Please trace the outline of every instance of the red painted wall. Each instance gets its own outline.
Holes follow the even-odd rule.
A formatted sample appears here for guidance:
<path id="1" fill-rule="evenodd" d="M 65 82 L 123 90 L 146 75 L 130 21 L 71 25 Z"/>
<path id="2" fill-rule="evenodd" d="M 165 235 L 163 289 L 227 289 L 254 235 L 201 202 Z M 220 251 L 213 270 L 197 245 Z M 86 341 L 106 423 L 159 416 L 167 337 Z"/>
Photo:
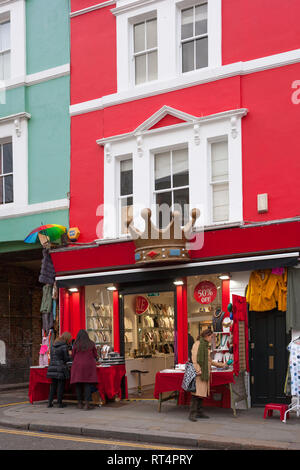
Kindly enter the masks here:
<path id="1" fill-rule="evenodd" d="M 300 4 L 299 0 L 290 0 L 286 1 L 278 0 L 222 0 L 222 48 L 223 64 L 227 64 L 242 61 L 250 60 L 283 52 L 300 48 Z"/>
<path id="2" fill-rule="evenodd" d="M 91 12 L 71 18 L 71 104 L 74 104 L 98 98 L 113 93 L 117 92 L 116 51 L 116 43 L 115 18 L 111 11 L 112 5 Z M 77 3 L 88 4 L 94 2 L 77 2 Z"/>

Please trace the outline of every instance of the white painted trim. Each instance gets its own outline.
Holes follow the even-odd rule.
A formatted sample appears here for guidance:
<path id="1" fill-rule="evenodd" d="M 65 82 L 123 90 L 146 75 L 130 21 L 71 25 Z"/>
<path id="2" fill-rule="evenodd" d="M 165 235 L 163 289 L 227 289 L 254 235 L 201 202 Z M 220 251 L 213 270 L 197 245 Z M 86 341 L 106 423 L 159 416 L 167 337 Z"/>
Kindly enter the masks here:
<path id="1" fill-rule="evenodd" d="M 248 109 L 244 108 L 235 110 L 231 110 L 200 117 L 193 116 L 175 109 L 168 106 L 163 106 L 159 111 L 155 113 L 143 123 L 136 128 L 133 132 L 102 138 L 96 141 L 98 145 L 104 145 L 107 143 L 115 142 L 137 136 L 137 135 L 146 133 L 151 134 L 170 131 L 184 127 L 198 124 L 201 125 L 210 122 L 235 117 L 240 118 L 244 116 L 248 113 Z M 186 122 L 160 128 L 149 130 L 154 125 L 160 121 L 166 114 L 170 114 L 186 121 Z"/>
<path id="2" fill-rule="evenodd" d="M 129 90 L 109 95 L 92 100 L 75 104 L 70 106 L 70 115 L 74 116 L 103 109 L 128 102 L 178 90 L 211 82 L 241 75 L 246 75 L 289 65 L 295 64 L 300 62 L 300 49 L 290 51 L 244 62 L 239 62 L 218 67 L 211 69 L 207 68 L 187 73 L 172 79 L 151 82 Z"/>
<path id="3" fill-rule="evenodd" d="M 1 207 L 0 205 L 0 220 L 25 216 L 33 215 L 42 213 L 56 211 L 65 210 L 69 209 L 69 199 L 61 199 L 59 200 L 50 201 L 21 206 L 13 204 L 8 204 Z"/>
<path id="4" fill-rule="evenodd" d="M 10 115 L 3 117 L 0 118 L 0 124 L 7 123 L 11 121 L 14 121 L 20 119 L 30 119 L 31 117 L 31 115 L 30 114 L 26 112 L 21 112 L 23 113 L 19 113 L 12 115 Z"/>
<path id="5" fill-rule="evenodd" d="M 75 274 L 60 276 L 56 276 L 56 280 L 59 281 L 96 277 L 103 277 L 111 275 L 127 274 L 136 273 L 151 272 L 182 269 L 199 267 L 200 268 L 203 266 L 210 266 L 228 264 L 235 264 L 243 262 L 249 262 L 269 260 L 275 259 L 282 259 L 295 257 L 299 257 L 299 252 L 292 252 L 290 253 L 281 253 L 269 255 L 255 256 L 246 257 L 238 258 L 224 259 L 209 261 L 191 263 L 154 267 L 136 268 L 119 270 L 111 271 L 106 271 L 91 273 L 79 274 L 73 275 Z"/>
<path id="6" fill-rule="evenodd" d="M 155 1 L 151 0 L 138 0 L 134 1 L 131 1 L 124 5 L 122 5 L 118 6 L 110 11 L 116 16 L 120 14 L 125 13 L 131 10 L 151 4 L 155 3 Z M 114 3 L 120 4 L 120 0 L 118 0 Z"/>
<path id="7" fill-rule="evenodd" d="M 108 6 L 113 5 L 116 3 L 116 0 L 108 0 L 108 1 L 85 8 L 84 9 L 75 11 L 70 13 L 70 18 L 76 17 L 93 11 L 104 8 Z"/>
<path id="8" fill-rule="evenodd" d="M 70 75 L 70 63 L 48 69 L 32 74 L 3 81 L 0 82 L 0 91 L 3 91 L 23 86 L 30 86 L 48 81 L 54 79 Z"/>
<path id="9" fill-rule="evenodd" d="M 70 64 L 65 64 L 63 65 L 48 69 L 32 74 L 26 76 L 25 82 L 27 86 L 33 85 L 54 79 L 69 75 L 70 73 Z"/>

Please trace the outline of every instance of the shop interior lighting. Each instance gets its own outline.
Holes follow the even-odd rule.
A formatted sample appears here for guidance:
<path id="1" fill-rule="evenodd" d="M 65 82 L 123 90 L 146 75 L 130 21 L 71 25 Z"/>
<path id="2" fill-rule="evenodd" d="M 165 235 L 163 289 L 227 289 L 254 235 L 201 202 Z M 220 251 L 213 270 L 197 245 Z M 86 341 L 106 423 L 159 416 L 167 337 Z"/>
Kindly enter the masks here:
<path id="1" fill-rule="evenodd" d="M 108 289 L 106 290 L 111 291 L 115 291 L 118 289 L 114 286 L 110 286 L 106 288 Z"/>
<path id="2" fill-rule="evenodd" d="M 176 280 L 172 283 L 175 285 L 182 285 L 185 283 L 181 280 Z"/>
<path id="3" fill-rule="evenodd" d="M 69 292 L 74 293 L 74 292 L 78 292 L 78 288 L 69 288 L 69 290 L 68 288 Z"/>
<path id="4" fill-rule="evenodd" d="M 231 276 L 229 273 L 224 273 L 220 275 L 217 277 L 221 280 L 230 280 Z"/>

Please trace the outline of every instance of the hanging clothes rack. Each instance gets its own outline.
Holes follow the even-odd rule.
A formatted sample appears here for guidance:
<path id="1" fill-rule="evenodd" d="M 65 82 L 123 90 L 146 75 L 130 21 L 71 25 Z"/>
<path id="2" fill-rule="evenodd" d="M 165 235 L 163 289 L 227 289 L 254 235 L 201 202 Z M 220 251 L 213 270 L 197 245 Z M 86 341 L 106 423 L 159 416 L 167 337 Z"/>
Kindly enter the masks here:
<path id="1" fill-rule="evenodd" d="M 290 404 L 287 409 L 284 415 L 283 423 L 286 423 L 286 417 L 288 413 L 292 411 L 296 411 L 297 413 L 297 417 L 299 417 L 300 415 L 300 391 L 298 390 L 296 397 L 296 403 L 295 401 Z M 300 335 L 299 337 L 293 340 L 290 344 L 293 343 L 299 344 L 299 348 L 300 346 Z"/>

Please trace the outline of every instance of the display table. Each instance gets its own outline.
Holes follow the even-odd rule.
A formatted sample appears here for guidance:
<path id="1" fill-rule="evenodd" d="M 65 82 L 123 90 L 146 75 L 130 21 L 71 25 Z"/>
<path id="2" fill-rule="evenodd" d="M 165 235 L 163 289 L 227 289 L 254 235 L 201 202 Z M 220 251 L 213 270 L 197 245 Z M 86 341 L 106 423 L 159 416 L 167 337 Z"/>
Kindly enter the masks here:
<path id="1" fill-rule="evenodd" d="M 161 403 L 175 397 L 177 400 L 177 404 L 189 404 L 192 393 L 184 391 L 181 387 L 182 381 L 184 376 L 184 372 L 165 372 L 161 371 L 156 374 L 155 383 L 154 397 L 159 400 L 159 413 L 161 410 Z M 233 402 L 232 399 L 232 389 L 231 384 L 234 383 L 234 375 L 233 371 L 211 371 L 210 397 L 204 398 L 203 403 L 204 406 L 215 406 L 225 408 L 231 408 Z M 168 392 L 173 392 L 167 397 L 163 399 L 162 394 Z M 218 400 L 216 399 L 217 395 L 222 397 Z M 234 414 L 236 414 L 235 407 L 233 407 Z"/>
<path id="2" fill-rule="evenodd" d="M 115 398 L 117 396 L 121 399 L 121 390 L 122 380 L 125 379 L 125 398 L 128 398 L 127 384 L 125 363 L 120 365 L 102 366 L 97 366 L 98 383 L 96 385 L 102 400 L 111 399 Z M 52 380 L 46 377 L 48 368 L 46 367 L 30 367 L 29 390 L 28 394 L 30 403 L 49 399 L 48 398 L 50 385 Z M 75 390 L 75 386 L 70 384 L 68 379 L 66 382 L 66 390 L 71 389 Z"/>

